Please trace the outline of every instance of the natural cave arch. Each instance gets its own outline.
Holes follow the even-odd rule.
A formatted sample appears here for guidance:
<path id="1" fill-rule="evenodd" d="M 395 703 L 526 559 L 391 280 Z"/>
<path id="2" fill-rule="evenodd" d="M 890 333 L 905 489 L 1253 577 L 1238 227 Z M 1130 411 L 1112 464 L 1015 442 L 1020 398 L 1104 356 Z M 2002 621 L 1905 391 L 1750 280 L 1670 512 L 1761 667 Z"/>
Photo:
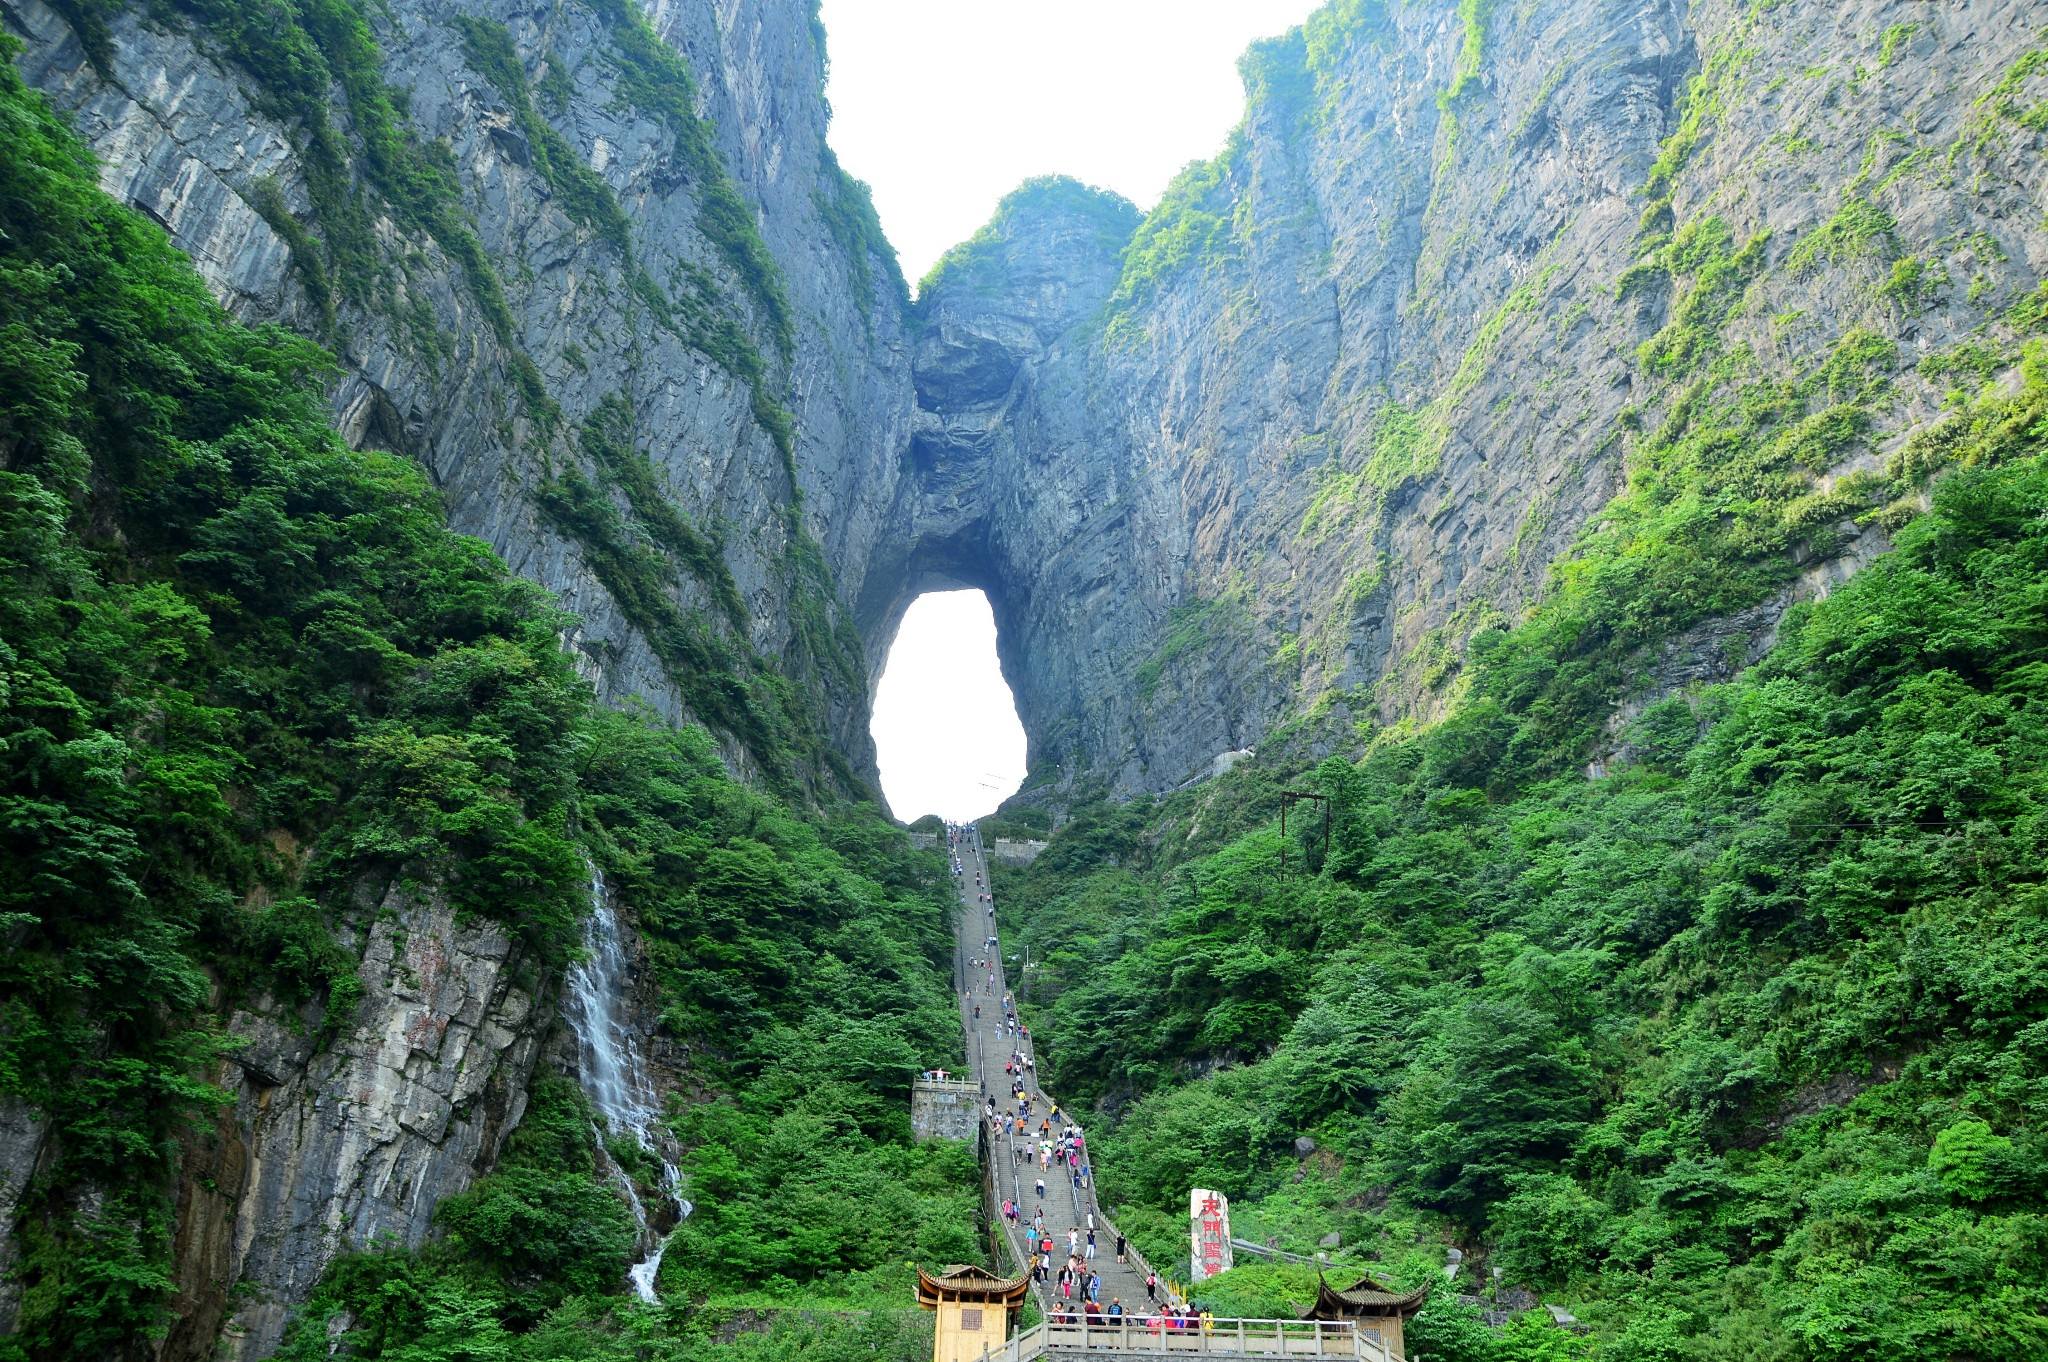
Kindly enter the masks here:
<path id="1" fill-rule="evenodd" d="M 865 590 L 855 615 L 866 653 L 870 695 L 879 680 L 907 609 L 921 596 L 933 592 L 976 589 L 986 595 L 995 614 L 1004 679 L 1015 693 L 1017 680 L 1003 646 L 1015 633 L 1016 619 L 1006 617 L 1006 582 L 988 549 L 985 525 L 975 524 L 953 534 L 894 542 L 892 549 L 868 574 Z"/>
<path id="2" fill-rule="evenodd" d="M 893 813 L 907 820 L 935 811 L 950 817 L 980 817 L 1012 794 L 1027 779 L 1030 738 L 1024 723 L 1017 622 L 1005 586 L 1007 578 L 988 550 L 984 523 L 978 520 L 949 532 L 896 541 L 872 574 L 856 620 L 864 637 L 868 671 L 866 730 L 872 740 L 880 786 Z M 929 596 L 972 592 L 981 602 L 934 601 L 906 636 L 905 623 L 915 606 Z M 980 602 L 994 619 L 994 669 L 1001 681 L 990 675 L 989 638 Z"/>
<path id="3" fill-rule="evenodd" d="M 1141 520 L 1126 490 L 1130 470 L 1120 433 L 1102 422 L 1060 356 L 1077 344 L 1116 284 L 1120 244 L 1099 229 L 1097 195 L 1071 185 L 1028 200 L 1010 214 L 976 268 L 933 285 L 920 300 L 911 339 L 915 409 L 899 456 L 888 517 L 864 564 L 854 616 L 865 645 L 871 697 L 907 607 L 927 590 L 978 589 L 987 596 L 997 624 L 997 660 L 1027 737 L 1028 790 L 1061 780 L 1079 764 L 1102 758 L 1117 786 L 1137 788 L 1146 758 L 1128 736 L 1134 731 L 1121 678 L 1167 607 L 1159 583 L 1139 566 L 1157 555 L 1132 551 Z"/>

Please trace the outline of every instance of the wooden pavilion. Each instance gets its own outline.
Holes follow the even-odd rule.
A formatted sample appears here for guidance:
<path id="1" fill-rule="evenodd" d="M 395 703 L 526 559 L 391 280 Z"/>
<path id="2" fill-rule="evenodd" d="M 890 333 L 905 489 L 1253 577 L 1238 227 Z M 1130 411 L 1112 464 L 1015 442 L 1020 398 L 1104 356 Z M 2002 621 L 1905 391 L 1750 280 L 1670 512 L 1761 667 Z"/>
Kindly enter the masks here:
<path id="1" fill-rule="evenodd" d="M 1429 1282 L 1407 1292 L 1397 1291 L 1368 1276 L 1361 1277 L 1352 1287 L 1341 1290 L 1332 1287 L 1318 1271 L 1317 1300 L 1301 1318 L 1329 1322 L 1350 1321 L 1358 1332 L 1375 1338 L 1393 1359 L 1405 1358 L 1404 1322 L 1424 1305 L 1433 1284 Z"/>
<path id="2" fill-rule="evenodd" d="M 918 1268 L 916 1294 L 919 1307 L 936 1312 L 934 1362 L 973 1362 L 987 1352 L 999 1352 L 1007 1340 L 1010 1312 L 1019 1308 L 1029 1289 L 1029 1274 L 1004 1279 L 978 1266 L 955 1264 L 936 1275 Z"/>

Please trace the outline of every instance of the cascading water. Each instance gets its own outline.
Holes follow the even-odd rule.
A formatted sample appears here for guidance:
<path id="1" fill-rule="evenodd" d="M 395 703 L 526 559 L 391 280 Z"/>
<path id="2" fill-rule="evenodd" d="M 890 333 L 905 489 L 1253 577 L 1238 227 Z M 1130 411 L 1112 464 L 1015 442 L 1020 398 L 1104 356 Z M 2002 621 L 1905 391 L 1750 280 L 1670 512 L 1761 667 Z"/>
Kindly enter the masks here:
<path id="1" fill-rule="evenodd" d="M 579 1041 L 582 1085 L 612 1138 L 627 1137 L 660 1160 L 662 1188 L 680 1219 L 691 1214 L 692 1204 L 682 1196 L 681 1175 L 654 1133 L 660 1104 L 635 1035 L 618 1017 L 615 1003 L 626 985 L 628 960 L 617 917 L 612 908 L 601 871 L 592 864 L 589 887 L 591 910 L 584 929 L 585 958 L 571 968 L 567 980 L 570 998 L 569 1017 Z M 656 1300 L 655 1282 L 668 1239 L 656 1231 L 629 1176 L 614 1165 L 613 1176 L 638 1223 L 645 1256 L 630 1269 L 630 1281 L 642 1301 Z"/>

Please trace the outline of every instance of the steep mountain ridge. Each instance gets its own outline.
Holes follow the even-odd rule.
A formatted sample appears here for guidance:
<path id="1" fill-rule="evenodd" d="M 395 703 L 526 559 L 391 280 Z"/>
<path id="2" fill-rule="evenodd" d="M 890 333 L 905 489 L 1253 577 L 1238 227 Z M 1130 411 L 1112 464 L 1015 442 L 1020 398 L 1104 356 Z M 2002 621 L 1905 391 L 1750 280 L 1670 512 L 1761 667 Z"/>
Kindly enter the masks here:
<path id="1" fill-rule="evenodd" d="M 1093 212 L 1084 194 L 1027 188 L 927 282 L 916 365 L 926 481 L 942 489 L 968 469 L 989 483 L 987 532 L 960 559 L 994 594 L 1039 780 L 1073 793 L 1167 789 L 1308 713 L 1310 752 L 1348 741 L 1349 726 L 1437 716 L 1456 698 L 1471 638 L 1520 617 L 1604 507 L 1604 543 L 1644 548 L 1692 502 L 1696 538 L 1711 540 L 1716 516 L 1742 527 L 1703 555 L 1745 583 L 1661 584 L 1611 680 L 1654 699 L 1666 677 L 1719 675 L 1759 653 L 1787 601 L 1815 594 L 1884 544 L 1882 507 L 1911 487 L 1876 470 L 1955 385 L 1952 355 L 2009 375 L 2015 352 L 2000 315 L 2031 292 L 2048 251 L 2039 210 L 2040 24 L 2025 5 L 1638 3 L 1431 6 L 1346 0 L 1246 55 L 1247 118 L 1220 157 L 1187 170 L 1128 243 L 1065 251 Z M 950 506 L 920 512 L 910 494 L 909 556 L 958 536 Z M 1870 359 L 1857 390 L 1810 379 L 1850 350 Z M 1079 305 L 1046 323 L 1048 261 Z M 994 352 L 1020 376 L 997 404 L 986 389 Z"/>
<path id="2" fill-rule="evenodd" d="M 374 28 L 384 82 L 405 95 L 407 135 L 451 148 L 454 182 L 513 315 L 496 328 L 435 235 L 388 210 L 376 223 L 383 298 L 330 285 L 333 327 L 296 264 L 329 242 L 305 130 L 205 33 L 230 11 L 107 9 L 107 78 L 56 10 L 17 0 L 9 22 L 32 37 L 25 70 L 78 116 L 112 191 L 167 223 L 238 313 L 336 337 L 349 371 L 334 400 L 351 439 L 405 449 L 435 473 L 454 518 L 579 612 L 578 646 L 602 692 L 710 722 L 745 771 L 790 746 L 855 781 L 872 769 L 866 701 L 901 609 L 934 580 L 982 585 L 996 599 L 1007 670 L 1031 738 L 1034 782 L 1127 793 L 1173 787 L 1281 727 L 1324 751 L 1352 728 L 1438 714 L 1457 693 L 1468 640 L 1541 597 L 1549 567 L 1641 466 L 1661 457 L 1697 383 L 1723 397 L 1817 367 L 1852 332 L 1904 346 L 1828 450 L 1805 450 L 1774 511 L 1818 487 L 1765 552 L 1819 562 L 1868 558 L 1868 497 L 1818 500 L 1935 412 L 1950 378 L 1908 370 L 1967 341 L 2028 290 L 2045 247 L 2030 203 L 2037 30 L 2017 0 L 1941 8 L 1884 0 L 1831 7 L 1591 0 L 1515 8 L 1344 1 L 1246 55 L 1247 118 L 1217 159 L 1190 168 L 1147 219 L 1079 190 L 1027 189 L 907 307 L 870 210 L 825 148 L 818 36 L 796 3 L 653 9 L 650 30 L 682 56 L 715 166 L 676 127 L 629 10 L 569 7 L 544 17 L 410 6 Z M 1786 600 L 1827 588 L 1824 570 L 1666 620 L 1636 641 L 1635 685 L 1754 654 Z M 1712 628 L 1654 663 L 1643 649 L 1740 609 L 1748 645 Z M 522 409 L 523 355 L 560 419 Z M 719 217 L 727 170 L 750 224 Z M 1835 402 L 1785 403 L 1777 429 Z"/>

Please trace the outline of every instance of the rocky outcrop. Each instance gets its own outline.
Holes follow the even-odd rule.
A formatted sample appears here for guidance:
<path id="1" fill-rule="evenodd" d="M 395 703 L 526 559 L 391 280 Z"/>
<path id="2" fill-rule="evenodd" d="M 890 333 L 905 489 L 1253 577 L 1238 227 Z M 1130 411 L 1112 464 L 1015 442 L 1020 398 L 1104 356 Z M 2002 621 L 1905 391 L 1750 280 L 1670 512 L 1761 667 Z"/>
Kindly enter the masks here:
<path id="1" fill-rule="evenodd" d="M 1083 388 L 1088 330 L 1117 284 L 1119 249 L 1138 220 L 1128 203 L 1068 182 L 1047 180 L 1010 197 L 1005 214 L 949 264 L 950 283 L 923 305 L 914 356 L 919 407 L 905 459 L 914 476 L 901 484 L 889 527 L 866 574 L 858 615 L 864 635 L 886 641 L 909 601 L 924 590 L 961 583 L 986 589 L 997 615 L 999 651 L 1034 745 L 1034 767 L 1065 746 L 1049 738 L 1099 699 L 1064 683 L 1085 666 L 1097 681 L 1110 679 L 1103 642 L 1114 638 L 1143 557 L 1128 553 L 1127 471 L 1095 435 Z M 1060 658 L 1040 651 L 1053 645 L 1068 651 Z"/>
<path id="2" fill-rule="evenodd" d="M 15 1225 L 21 1201 L 42 1159 L 48 1123 L 29 1105 L 11 1097 L 0 1105 L 0 1224 Z M 0 1333 L 13 1333 L 18 1315 L 21 1289 L 14 1273 L 21 1254 L 13 1233 L 0 1235 Z"/>
<path id="3" fill-rule="evenodd" d="M 518 1118 L 553 1015 L 551 997 L 535 994 L 538 973 L 494 924 L 458 920 L 450 905 L 393 892 L 363 914 L 371 923 L 362 941 L 361 996 L 346 1016 L 260 1004 L 234 1014 L 228 1030 L 241 1043 L 221 1079 L 235 1100 L 214 1131 L 187 1146 L 181 1178 L 177 1250 L 180 1310 L 160 1355 L 167 1359 L 262 1358 L 273 1352 L 291 1315 L 338 1251 L 388 1240 L 415 1246 L 428 1237 L 434 1208 L 487 1169 Z"/>

